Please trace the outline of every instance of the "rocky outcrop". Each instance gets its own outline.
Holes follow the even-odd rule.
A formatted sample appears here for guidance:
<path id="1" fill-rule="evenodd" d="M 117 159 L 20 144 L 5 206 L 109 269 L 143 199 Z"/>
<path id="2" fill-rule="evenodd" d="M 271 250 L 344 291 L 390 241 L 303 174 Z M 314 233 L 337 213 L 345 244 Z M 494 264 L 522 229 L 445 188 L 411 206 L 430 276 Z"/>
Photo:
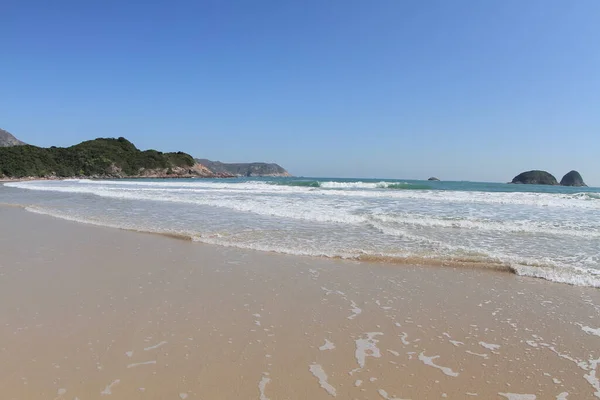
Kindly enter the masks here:
<path id="1" fill-rule="evenodd" d="M 584 182 L 582 177 L 578 171 L 572 170 L 563 177 L 560 182 L 560 185 L 564 186 L 583 187 L 587 187 L 587 186 Z"/>
<path id="2" fill-rule="evenodd" d="M 6 130 L 0 129 L 0 147 L 7 147 L 14 146 L 25 145 L 25 143 L 19 140 Z"/>
<path id="3" fill-rule="evenodd" d="M 440 181 L 440 179 L 436 177 L 432 177 L 428 178 L 428 181 Z"/>
<path id="4" fill-rule="evenodd" d="M 213 161 L 205 159 L 195 159 L 196 162 L 204 166 L 213 173 L 222 177 L 258 177 L 262 176 L 279 177 L 284 177 L 291 176 L 286 170 L 277 164 L 273 163 L 265 163 L 261 162 L 251 163 L 224 163 L 217 161 Z"/>
<path id="5" fill-rule="evenodd" d="M 147 169 L 141 168 L 138 173 L 134 175 L 128 175 L 123 172 L 121 168 L 114 164 L 107 169 L 106 173 L 89 175 L 77 175 L 66 177 L 62 176 L 58 176 L 54 173 L 43 176 L 26 176 L 17 178 L 5 176 L 0 172 L 0 182 L 4 181 L 23 180 L 58 180 L 66 178 L 84 179 L 121 179 L 125 178 L 129 179 L 140 178 L 159 178 L 163 179 L 172 178 L 218 178 L 219 176 L 214 174 L 205 167 L 200 164 L 196 164 L 191 167 L 178 167 Z"/>
<path id="6" fill-rule="evenodd" d="M 558 185 L 556 178 L 551 174 L 545 171 L 535 170 L 524 172 L 518 175 L 513 179 L 511 183 L 516 184 L 526 184 L 549 185 Z"/>
<path id="7" fill-rule="evenodd" d="M 141 169 L 139 172 L 138 177 L 149 178 L 195 178 L 193 177 L 212 178 L 219 177 L 204 166 L 196 162 L 192 167 L 175 167 L 164 169 Z"/>

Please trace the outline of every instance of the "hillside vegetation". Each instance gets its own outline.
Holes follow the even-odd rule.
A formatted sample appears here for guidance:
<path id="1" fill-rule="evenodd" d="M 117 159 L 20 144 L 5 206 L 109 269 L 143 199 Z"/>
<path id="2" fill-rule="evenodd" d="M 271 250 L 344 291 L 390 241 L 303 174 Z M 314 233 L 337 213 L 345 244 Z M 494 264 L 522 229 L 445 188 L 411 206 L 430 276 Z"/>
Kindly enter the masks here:
<path id="1" fill-rule="evenodd" d="M 154 170 L 162 170 L 169 174 L 175 169 L 190 168 L 194 166 L 195 162 L 192 156 L 182 152 L 172 153 L 164 153 L 153 150 L 141 151 L 132 143 L 125 138 L 121 137 L 117 139 L 111 138 L 101 138 L 84 142 L 67 148 L 52 147 L 44 148 L 28 145 L 0 148 L 0 176 L 12 178 L 31 177 L 48 177 L 53 176 L 62 177 L 91 176 L 110 177 L 139 176 L 143 171 Z"/>

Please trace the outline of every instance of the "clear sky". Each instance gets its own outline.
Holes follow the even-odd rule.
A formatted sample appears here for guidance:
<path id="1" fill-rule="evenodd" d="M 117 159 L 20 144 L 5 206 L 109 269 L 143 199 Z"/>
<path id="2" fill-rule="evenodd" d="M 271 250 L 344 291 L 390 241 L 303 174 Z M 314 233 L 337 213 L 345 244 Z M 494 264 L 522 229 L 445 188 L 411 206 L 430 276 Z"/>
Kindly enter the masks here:
<path id="1" fill-rule="evenodd" d="M 90 138 L 125 136 L 141 147 L 166 151 L 183 150 L 195 156 L 225 161 L 270 161 L 280 163 L 295 175 L 356 177 L 427 178 L 433 175 L 448 180 L 508 181 L 525 169 L 546 169 L 559 178 L 569 170 L 578 169 L 589 183 L 600 187 L 600 1 L 596 0 L 439 0 L 433 1 L 367 0 L 217 0 L 125 1 L 121 0 L 0 0 L 0 126 L 30 144 L 68 146 Z"/>

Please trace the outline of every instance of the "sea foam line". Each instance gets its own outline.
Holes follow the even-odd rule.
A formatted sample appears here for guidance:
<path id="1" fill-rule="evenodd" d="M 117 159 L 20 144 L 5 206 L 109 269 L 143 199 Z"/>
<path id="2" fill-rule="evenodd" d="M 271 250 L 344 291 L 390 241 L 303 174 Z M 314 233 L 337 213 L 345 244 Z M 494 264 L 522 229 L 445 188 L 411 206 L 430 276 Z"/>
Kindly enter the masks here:
<path id="1" fill-rule="evenodd" d="M 196 233 L 161 230 L 144 229 L 102 221 L 79 218 L 53 210 L 30 206 L 25 208 L 26 211 L 80 223 L 145 233 L 159 234 L 169 237 L 195 241 L 227 247 L 234 247 L 244 249 L 295 255 L 347 259 L 355 259 L 370 262 L 381 262 L 414 265 L 420 264 L 446 266 L 467 266 L 476 267 L 484 264 L 486 268 L 498 269 L 513 272 L 519 275 L 541 278 L 551 281 L 579 286 L 600 287 L 600 270 L 564 265 L 541 265 L 536 261 L 501 254 L 487 255 L 486 259 L 471 260 L 442 257 L 438 255 L 416 256 L 409 254 L 370 254 L 363 252 L 354 254 L 350 253 L 345 253 L 295 249 L 276 246 L 247 243 L 228 242 L 226 239 L 217 237 L 204 237 Z M 466 252 L 470 249 L 462 248 Z"/>
<path id="2" fill-rule="evenodd" d="M 328 383 L 328 377 L 321 365 L 317 364 L 313 364 L 308 367 L 310 371 L 319 381 L 320 386 L 329 394 L 334 397 L 338 396 L 337 395 L 336 389 Z"/>
<path id="3" fill-rule="evenodd" d="M 152 233 L 224 246 L 296 255 L 336 258 L 358 259 L 371 262 L 388 262 L 402 264 L 422 264 L 460 266 L 475 266 L 479 264 L 512 271 L 519 275 L 541 278 L 552 281 L 580 286 L 600 287 L 600 270 L 561 264 L 552 265 L 551 260 L 545 260 L 548 265 L 540 265 L 538 261 L 500 254 L 488 254 L 483 258 L 472 260 L 461 259 L 457 261 L 456 257 L 441 257 L 434 254 L 423 256 L 415 257 L 409 253 L 403 254 L 370 254 L 362 251 L 357 253 L 342 253 L 334 251 L 330 252 L 312 250 L 308 251 L 297 249 L 251 243 L 241 243 L 227 242 L 227 238 L 211 237 L 204 237 L 192 232 L 179 232 L 144 229 L 102 221 L 92 220 L 74 217 L 54 210 L 43 209 L 38 207 L 24 207 L 28 211 L 82 223 L 134 231 Z M 475 250 L 454 246 L 450 246 L 439 243 L 442 247 L 466 252 Z"/>

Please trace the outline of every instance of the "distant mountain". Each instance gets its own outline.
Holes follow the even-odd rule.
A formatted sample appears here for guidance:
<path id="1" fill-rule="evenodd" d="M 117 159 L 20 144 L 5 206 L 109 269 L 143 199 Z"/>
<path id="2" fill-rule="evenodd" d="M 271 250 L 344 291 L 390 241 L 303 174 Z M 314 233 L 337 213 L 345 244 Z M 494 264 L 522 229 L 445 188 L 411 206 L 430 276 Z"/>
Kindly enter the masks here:
<path id="1" fill-rule="evenodd" d="M 254 177 L 267 176 L 280 177 L 291 176 L 286 170 L 277 164 L 273 163 L 265 163 L 261 162 L 249 163 L 224 163 L 217 161 L 213 161 L 205 159 L 195 159 L 196 162 L 204 166 L 215 174 L 223 177 L 227 176 L 236 177 Z"/>
<path id="2" fill-rule="evenodd" d="M 5 147 L 0 147 L 0 178 L 21 178 L 25 177 L 46 178 L 85 177 L 98 178 L 153 177 L 163 178 L 198 177 L 212 177 L 216 176 L 205 167 L 195 162 L 192 156 L 183 152 L 171 153 L 164 153 L 153 150 L 140 151 L 133 143 L 121 137 L 117 139 L 111 138 L 101 138 L 84 142 L 67 148 L 52 147 L 44 148 L 28 145 Z"/>
<path id="3" fill-rule="evenodd" d="M 7 147 L 14 146 L 25 145 L 25 143 L 19 140 L 6 130 L 0 129 L 0 147 Z"/>

